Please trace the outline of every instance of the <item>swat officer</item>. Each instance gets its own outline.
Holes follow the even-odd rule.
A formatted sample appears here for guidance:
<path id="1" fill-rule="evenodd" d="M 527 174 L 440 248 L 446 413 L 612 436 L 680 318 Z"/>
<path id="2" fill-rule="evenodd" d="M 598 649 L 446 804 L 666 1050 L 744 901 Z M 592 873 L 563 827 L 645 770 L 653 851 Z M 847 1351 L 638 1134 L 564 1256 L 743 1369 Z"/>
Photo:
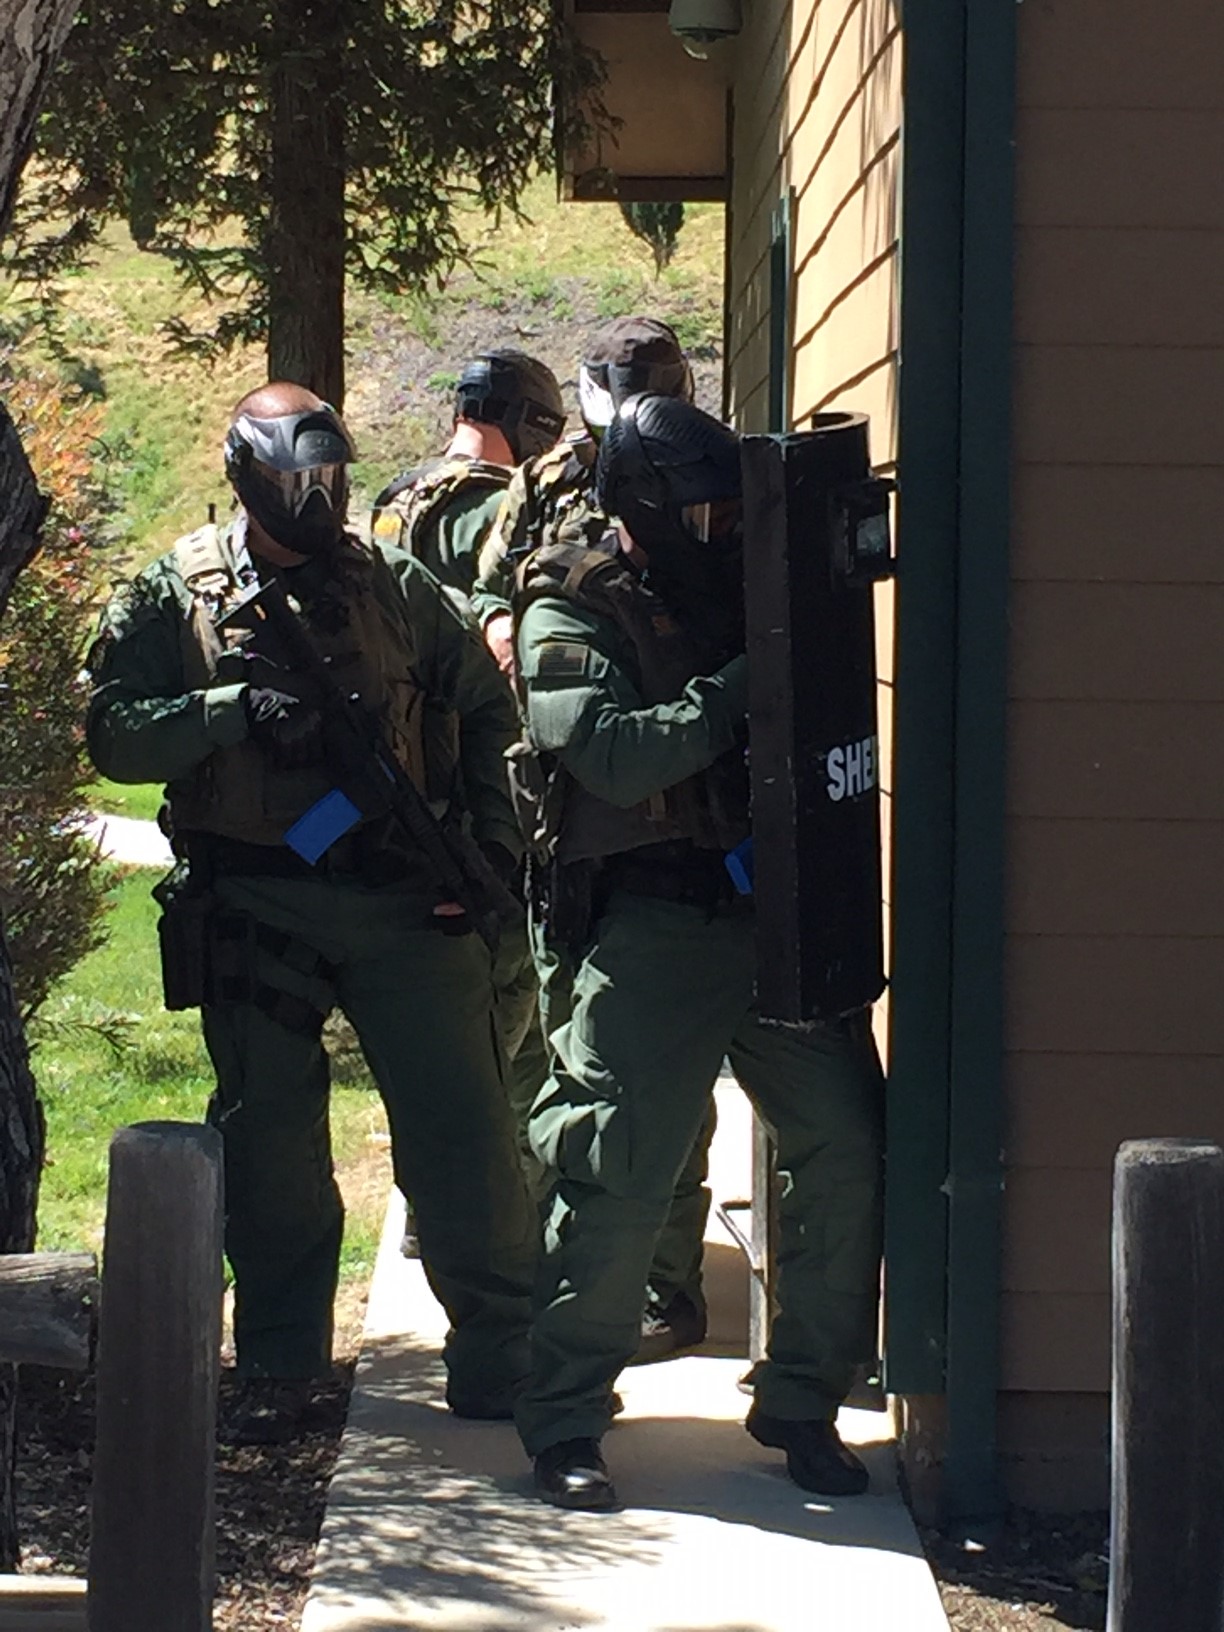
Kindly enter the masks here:
<path id="1" fill-rule="evenodd" d="M 596 542 L 607 524 L 594 499 L 594 470 L 599 440 L 620 403 L 636 392 L 651 391 L 693 400 L 693 371 L 672 329 L 663 322 L 642 315 L 612 319 L 593 334 L 579 369 L 579 398 L 584 430 L 520 465 L 511 478 L 505 498 L 479 553 L 476 578 L 472 590 L 473 608 L 498 663 L 509 673 L 513 665 L 511 601 L 514 566 L 537 545 L 563 537 L 582 544 Z"/>
<path id="2" fill-rule="evenodd" d="M 490 949 L 433 864 L 388 810 L 365 817 L 350 801 L 350 829 L 326 845 L 317 828 L 338 809 L 332 701 L 273 644 L 268 626 L 237 618 L 256 586 L 281 586 L 315 652 L 448 835 L 466 827 L 499 872 L 513 870 L 521 845 L 505 786 L 503 754 L 516 729 L 512 699 L 478 637 L 425 568 L 392 546 L 365 547 L 344 529 L 352 444 L 337 412 L 300 386 L 275 382 L 239 402 L 225 442 L 225 466 L 240 506 L 230 529 L 205 528 L 179 542 L 112 600 L 90 661 L 95 685 L 86 728 L 91 755 L 101 773 L 122 782 L 164 781 L 180 875 L 163 894 L 162 947 L 175 1007 L 199 1005 L 217 1087 L 208 1113 L 225 1140 L 227 1252 L 234 1272 L 237 1370 L 247 1383 L 230 1437 L 266 1443 L 292 1434 L 308 1399 L 308 1380 L 328 1370 L 343 1213 L 330 1158 L 324 1019 L 338 1005 L 353 1023 L 388 1110 L 396 1181 L 416 1200 L 422 1254 L 431 1286 L 449 1314 L 447 1403 L 460 1416 L 505 1417 L 525 1369 L 536 1220 L 523 1185 L 491 1022 Z"/>
<path id="3" fill-rule="evenodd" d="M 557 380 L 546 364 L 518 350 L 503 348 L 483 352 L 468 362 L 458 381 L 452 437 L 443 455 L 396 478 L 375 498 L 371 526 L 374 538 L 397 545 L 423 561 L 443 583 L 466 597 L 471 595 L 479 553 L 495 520 L 514 467 L 546 453 L 559 440 L 565 424 L 565 410 Z"/>
<path id="4" fill-rule="evenodd" d="M 617 1499 L 600 1451 L 614 1378 L 635 1350 L 641 1293 L 677 1176 L 701 1122 L 723 1057 L 775 1132 L 783 1182 L 778 1309 L 746 1427 L 756 1440 L 784 1451 L 792 1478 L 820 1494 L 856 1494 L 868 1483 L 863 1465 L 840 1441 L 834 1419 L 857 1364 L 872 1353 L 879 1253 L 881 1077 L 866 1023 L 837 1022 L 800 1033 L 765 1027 L 753 1011 L 753 929 L 750 899 L 736 896 L 724 860 L 748 835 L 738 444 L 734 433 L 682 400 L 643 394 L 621 406 L 600 447 L 597 497 L 619 524 L 591 551 L 564 543 L 539 548 L 525 565 L 516 599 L 518 660 L 545 802 L 560 813 L 552 845 L 571 898 L 587 901 L 587 950 L 575 973 L 572 1019 L 554 1035 L 555 1068 L 534 1109 L 530 1136 L 559 1179 L 537 1290 L 532 1373 L 515 1412 L 542 1499 L 563 1507 L 609 1509 Z"/>
<path id="5" fill-rule="evenodd" d="M 375 500 L 371 529 L 375 539 L 394 543 L 426 564 L 447 587 L 466 602 L 472 590 L 478 555 L 498 512 L 514 467 L 551 449 L 564 429 L 565 410 L 557 380 L 546 364 L 518 350 L 503 348 L 480 353 L 466 364 L 458 381 L 452 440 L 439 458 L 394 480 Z M 526 1139 L 526 1115 L 547 1073 L 547 1054 L 538 1010 L 537 981 L 524 922 L 505 926 L 494 972 L 499 1030 L 509 1062 L 508 1089 L 519 1132 L 520 1157 L 530 1192 L 538 1202 L 543 1200 L 549 1181 Z M 418 1247 L 411 1201 L 405 1251 L 414 1254 Z"/>
<path id="6" fill-rule="evenodd" d="M 579 370 L 579 399 L 585 430 L 516 470 L 494 527 L 481 552 L 472 606 L 491 649 L 506 672 L 513 671 L 510 603 L 514 572 L 538 546 L 564 541 L 586 548 L 597 543 L 608 526 L 594 494 L 594 469 L 599 440 L 621 403 L 634 393 L 648 390 L 690 401 L 693 394 L 693 371 L 671 328 L 650 317 L 629 316 L 604 324 L 591 338 Z M 677 1184 L 672 1210 L 658 1242 L 649 1282 L 637 1359 L 647 1363 L 700 1343 L 707 1332 L 707 1310 L 702 1284 L 703 1236 L 711 1198 L 706 1183 L 715 1118 L 713 1100 Z M 548 1036 L 568 1019 L 577 944 L 555 899 L 545 911 L 545 868 L 533 862 L 532 936 L 544 1033 Z"/>

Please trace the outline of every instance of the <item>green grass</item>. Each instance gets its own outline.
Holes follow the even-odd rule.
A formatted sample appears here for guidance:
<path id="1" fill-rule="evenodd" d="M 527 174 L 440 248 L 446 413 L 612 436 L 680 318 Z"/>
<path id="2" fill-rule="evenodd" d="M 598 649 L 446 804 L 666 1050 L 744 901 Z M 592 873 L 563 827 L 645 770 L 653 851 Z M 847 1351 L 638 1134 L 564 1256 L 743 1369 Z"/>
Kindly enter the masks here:
<path id="1" fill-rule="evenodd" d="M 90 789 L 90 805 L 97 811 L 129 818 L 145 820 L 156 820 L 163 798 L 161 784 L 120 784 L 100 777 Z"/>
<path id="2" fill-rule="evenodd" d="M 44 1250 L 97 1251 L 101 1242 L 105 1203 L 107 1154 L 111 1134 L 124 1125 L 151 1119 L 201 1120 L 212 1088 L 212 1075 L 195 1012 L 168 1013 L 163 1009 L 157 952 L 156 907 L 148 893 L 157 871 L 136 870 L 125 873 L 114 892 L 105 945 L 88 957 L 54 990 L 34 1028 L 34 1067 L 48 1120 L 48 1164 L 43 1176 L 39 1213 L 39 1244 Z M 342 1035 L 336 1038 L 332 1122 L 334 1149 L 350 1212 L 340 1272 L 348 1280 L 368 1275 L 375 1257 L 385 1192 L 384 1116 L 354 1046 Z"/>

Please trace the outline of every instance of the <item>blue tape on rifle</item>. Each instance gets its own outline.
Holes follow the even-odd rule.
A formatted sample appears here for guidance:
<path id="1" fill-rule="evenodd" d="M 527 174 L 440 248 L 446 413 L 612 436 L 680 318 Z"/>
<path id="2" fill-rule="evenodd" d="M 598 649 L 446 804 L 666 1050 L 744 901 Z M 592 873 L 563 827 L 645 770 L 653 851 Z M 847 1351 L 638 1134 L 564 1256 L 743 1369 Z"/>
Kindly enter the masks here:
<path id="1" fill-rule="evenodd" d="M 753 895 L 754 885 L 753 840 L 750 836 L 734 849 L 724 855 L 724 864 L 738 893 L 745 896 Z"/>
<path id="2" fill-rule="evenodd" d="M 361 812 L 343 792 L 334 788 L 314 804 L 285 832 L 284 841 L 293 851 L 313 866 L 331 846 L 361 821 Z"/>

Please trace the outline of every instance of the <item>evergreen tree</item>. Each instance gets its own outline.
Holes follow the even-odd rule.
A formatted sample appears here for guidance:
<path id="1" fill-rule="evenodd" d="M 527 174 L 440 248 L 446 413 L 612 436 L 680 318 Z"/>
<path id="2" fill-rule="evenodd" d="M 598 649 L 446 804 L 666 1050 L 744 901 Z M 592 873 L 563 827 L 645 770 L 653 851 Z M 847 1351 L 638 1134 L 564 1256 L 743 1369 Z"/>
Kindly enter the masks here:
<path id="1" fill-rule="evenodd" d="M 649 245 L 653 253 L 656 279 L 670 262 L 675 252 L 679 233 L 684 222 L 684 206 L 680 201 L 622 203 L 620 207 L 622 215 L 631 232 Z"/>
<path id="2" fill-rule="evenodd" d="M 590 106 L 601 76 L 598 59 L 571 44 L 550 0 L 503 5 L 476 0 L 83 0 L 38 131 L 38 172 L 26 195 L 13 259 L 21 270 L 44 274 L 81 252 L 109 218 L 126 219 L 138 245 L 167 255 L 194 289 L 229 302 L 208 335 L 177 331 L 179 343 L 213 351 L 239 341 L 266 340 L 270 375 L 302 382 L 338 405 L 343 399 L 344 282 L 393 291 L 416 287 L 454 265 L 463 252 L 457 212 L 462 205 L 513 209 L 533 168 L 552 155 L 556 107 Z"/>

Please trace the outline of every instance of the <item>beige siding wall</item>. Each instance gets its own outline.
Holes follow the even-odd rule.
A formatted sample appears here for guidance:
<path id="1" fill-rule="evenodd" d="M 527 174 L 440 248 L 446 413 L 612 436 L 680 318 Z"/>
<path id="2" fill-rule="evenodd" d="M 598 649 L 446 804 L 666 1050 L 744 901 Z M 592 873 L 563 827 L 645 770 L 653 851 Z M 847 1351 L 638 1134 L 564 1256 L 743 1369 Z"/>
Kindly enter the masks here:
<path id="1" fill-rule="evenodd" d="M 728 367 L 732 419 L 747 432 L 768 429 L 771 221 L 778 202 L 793 188 L 793 274 L 790 297 L 790 425 L 801 430 L 820 409 L 846 409 L 870 414 L 873 462 L 886 472 L 893 468 L 896 446 L 898 207 L 901 45 L 895 0 L 755 0 L 738 52 L 734 78 L 734 129 L 730 223 Z M 889 854 L 892 720 L 892 587 L 877 591 L 885 856 Z"/>
<path id="2" fill-rule="evenodd" d="M 901 51 L 897 14 L 891 0 L 757 0 L 736 65 L 729 353 L 732 409 L 742 429 L 765 429 L 768 398 L 769 245 L 772 210 L 790 187 L 794 189 L 791 418 L 798 427 L 817 409 L 848 407 L 871 413 L 875 460 L 887 466 L 895 450 L 897 212 Z"/>
<path id="3" fill-rule="evenodd" d="M 1224 9 L 1212 0 L 1064 0 L 1019 8 L 1015 457 L 1008 839 L 1008 1129 L 1004 1272 L 1004 1388 L 1086 1395 L 1108 1388 L 1109 1171 L 1117 1144 L 1128 1136 L 1224 1133 L 1224 538 L 1224 190 Z"/>

